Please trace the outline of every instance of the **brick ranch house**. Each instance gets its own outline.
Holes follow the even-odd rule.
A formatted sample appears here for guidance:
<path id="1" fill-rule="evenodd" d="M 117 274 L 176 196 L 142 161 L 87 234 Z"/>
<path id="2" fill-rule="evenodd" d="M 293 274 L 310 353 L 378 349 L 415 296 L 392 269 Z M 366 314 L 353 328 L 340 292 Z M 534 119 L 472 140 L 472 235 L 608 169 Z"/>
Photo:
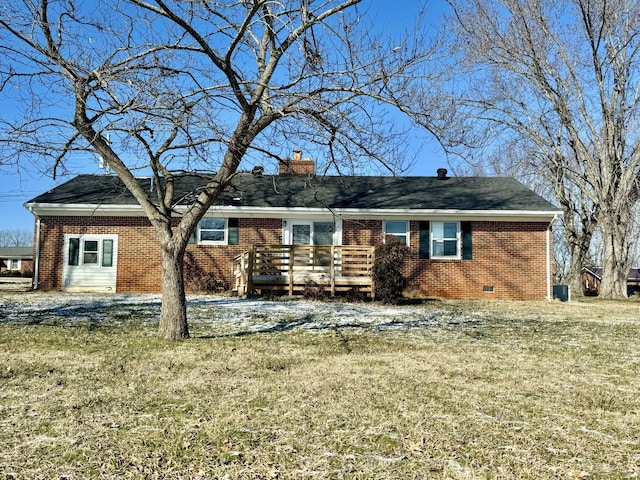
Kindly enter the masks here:
<path id="1" fill-rule="evenodd" d="M 0 247 L 0 274 L 14 273 L 23 276 L 31 276 L 33 269 L 33 247 Z"/>
<path id="2" fill-rule="evenodd" d="M 202 219 L 185 254 L 185 272 L 187 291 L 196 291 L 213 278 L 216 286 L 240 290 L 239 279 L 244 274 L 242 292 L 274 289 L 280 281 L 286 294 L 302 285 L 291 280 L 300 269 L 339 291 L 351 288 L 353 278 L 362 279 L 365 291 L 373 248 L 390 235 L 406 243 L 412 252 L 404 267 L 409 285 L 407 294 L 418 297 L 441 297 L 471 299 L 551 299 L 551 223 L 560 213 L 554 206 L 512 178 L 470 177 L 449 177 L 442 168 L 435 177 L 314 176 L 314 162 L 301 158 L 299 150 L 292 160 L 282 160 L 279 175 L 263 175 L 261 170 L 236 176 L 233 183 Z M 103 175 L 81 175 L 24 204 L 35 216 L 36 232 L 34 289 L 71 291 L 101 291 L 131 293 L 155 293 L 161 290 L 161 259 L 153 229 L 136 202 L 117 177 Z M 176 180 L 176 219 L 204 182 L 198 175 L 186 174 Z M 155 187 L 149 178 L 140 178 L 140 182 L 149 192 Z M 275 273 L 267 270 L 266 265 L 275 266 Z M 351 261 L 359 255 L 363 262 Z"/>
<path id="3" fill-rule="evenodd" d="M 595 296 L 599 295 L 600 291 L 602 275 L 602 267 L 592 266 L 586 266 L 582 268 L 582 293 L 587 296 Z M 631 268 L 627 276 L 627 296 L 640 295 L 640 268 Z"/>

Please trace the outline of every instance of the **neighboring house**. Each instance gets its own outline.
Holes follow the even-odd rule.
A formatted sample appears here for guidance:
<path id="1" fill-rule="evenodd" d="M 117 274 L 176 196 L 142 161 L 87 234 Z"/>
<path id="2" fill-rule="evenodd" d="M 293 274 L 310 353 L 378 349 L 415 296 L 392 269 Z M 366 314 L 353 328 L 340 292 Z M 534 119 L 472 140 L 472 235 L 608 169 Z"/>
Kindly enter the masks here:
<path id="1" fill-rule="evenodd" d="M 185 256 L 187 288 L 193 291 L 204 284 L 263 292 L 279 285 L 285 292 L 300 289 L 301 283 L 286 286 L 295 275 L 304 275 L 305 282 L 318 281 L 337 291 L 358 286 L 367 291 L 373 248 L 390 235 L 406 243 L 412 251 L 405 265 L 409 295 L 475 299 L 551 299 L 551 222 L 561 211 L 512 178 L 468 177 L 448 177 L 442 168 L 436 177 L 314 176 L 314 163 L 296 152 L 293 159 L 281 162 L 280 175 L 262 175 L 259 167 L 254 174 L 239 174 L 200 223 Z M 37 250 L 35 287 L 40 289 L 88 291 L 159 292 L 161 288 L 161 258 L 154 230 L 129 192 L 117 177 L 82 175 L 24 204 L 36 217 Z M 176 179 L 176 220 L 205 182 L 201 176 L 187 173 Z M 156 188 L 148 177 L 138 180 L 148 191 Z"/>
<path id="2" fill-rule="evenodd" d="M 597 296 L 600 292 L 602 273 L 602 267 L 588 266 L 582 268 L 582 280 L 583 294 L 587 296 Z M 640 268 L 631 268 L 627 277 L 627 294 L 630 296 L 636 294 L 640 294 Z"/>
<path id="3" fill-rule="evenodd" d="M 0 247 L 0 273 L 14 272 L 18 272 L 23 276 L 31 276 L 33 269 L 33 247 Z"/>

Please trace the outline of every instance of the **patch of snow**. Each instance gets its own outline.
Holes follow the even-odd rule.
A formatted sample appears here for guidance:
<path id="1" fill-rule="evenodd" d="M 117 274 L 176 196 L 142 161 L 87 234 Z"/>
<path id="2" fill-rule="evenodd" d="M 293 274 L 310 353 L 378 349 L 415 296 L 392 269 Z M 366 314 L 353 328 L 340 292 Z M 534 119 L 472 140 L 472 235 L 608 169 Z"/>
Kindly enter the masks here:
<path id="1" fill-rule="evenodd" d="M 350 303 L 335 301 L 308 301 L 297 299 L 265 300 L 203 295 L 192 295 L 187 297 L 188 319 L 191 330 L 199 335 L 226 336 L 247 333 L 263 333 L 293 330 L 304 330 L 309 331 L 351 328 L 372 330 L 402 330 L 465 323 L 476 323 L 479 319 L 469 315 L 454 315 L 450 310 L 433 305 L 401 306 L 387 306 L 374 303 Z M 74 294 L 29 292 L 18 294 L 8 293 L 0 295 L 0 322 L 10 322 L 20 324 L 45 324 L 49 325 L 101 327 L 118 326 L 134 322 L 140 324 L 157 324 L 161 305 L 161 296 L 148 294 Z"/>

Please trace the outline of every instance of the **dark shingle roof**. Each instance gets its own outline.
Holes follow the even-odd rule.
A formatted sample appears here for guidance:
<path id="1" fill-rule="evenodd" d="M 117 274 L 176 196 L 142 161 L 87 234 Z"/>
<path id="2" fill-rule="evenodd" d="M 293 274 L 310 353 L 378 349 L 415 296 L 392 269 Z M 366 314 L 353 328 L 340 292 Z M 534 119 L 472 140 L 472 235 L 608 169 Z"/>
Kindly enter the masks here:
<path id="1" fill-rule="evenodd" d="M 330 176 L 291 176 L 239 174 L 231 185 L 217 201 L 215 205 L 234 205 L 265 208 L 275 207 L 340 208 L 367 209 L 473 210 L 532 211 L 556 211 L 557 208 L 511 177 L 450 177 L 442 181 L 436 177 L 387 177 L 353 176 L 346 177 Z M 51 204 L 136 205 L 135 200 L 116 176 L 81 175 L 33 199 L 26 203 Z M 176 180 L 176 199 L 182 199 L 181 203 L 188 203 L 195 193 L 205 182 L 201 176 L 183 175 Z M 138 180 L 148 191 L 152 183 L 147 178 Z"/>

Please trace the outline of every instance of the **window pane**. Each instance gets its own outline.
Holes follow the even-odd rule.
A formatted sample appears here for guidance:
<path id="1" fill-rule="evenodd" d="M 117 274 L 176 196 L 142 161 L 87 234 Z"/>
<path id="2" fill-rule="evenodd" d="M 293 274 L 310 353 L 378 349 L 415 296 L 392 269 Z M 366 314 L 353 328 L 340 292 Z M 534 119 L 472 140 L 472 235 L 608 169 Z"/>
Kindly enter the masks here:
<path id="1" fill-rule="evenodd" d="M 212 241 L 223 242 L 224 240 L 224 230 L 220 231 L 221 230 L 201 230 L 201 240 L 206 241 Z"/>
<path id="2" fill-rule="evenodd" d="M 442 242 L 444 245 L 444 255 L 447 256 L 456 256 L 457 254 L 457 241 L 453 240 L 444 240 L 446 241 Z"/>
<path id="3" fill-rule="evenodd" d="M 432 222 L 432 234 L 433 238 L 443 238 L 444 236 L 444 224 L 441 222 Z"/>
<path id="4" fill-rule="evenodd" d="M 407 222 L 403 221 L 386 221 L 386 233 L 389 234 L 402 234 L 402 235 L 406 234 L 407 228 Z"/>
<path id="5" fill-rule="evenodd" d="M 314 225 L 313 241 L 314 245 L 332 245 L 333 243 L 334 224 L 327 222 L 315 222 Z"/>
<path id="6" fill-rule="evenodd" d="M 311 235 L 311 226 L 303 224 L 293 224 L 292 227 L 293 245 L 310 245 Z"/>
<path id="7" fill-rule="evenodd" d="M 407 241 L 407 239 L 406 234 L 402 235 L 400 235 L 388 234 L 387 237 L 392 237 L 398 241 L 402 243 L 406 243 Z"/>
<path id="8" fill-rule="evenodd" d="M 443 238 L 454 239 L 456 238 L 457 234 L 457 223 L 447 223 L 449 222 L 445 223 L 444 224 L 443 228 L 444 232 Z"/>
<path id="9" fill-rule="evenodd" d="M 103 240 L 102 263 L 102 267 L 109 267 L 113 266 L 113 240 Z"/>
<path id="10" fill-rule="evenodd" d="M 79 263 L 79 250 L 80 238 L 69 238 L 68 265 L 73 266 L 77 266 Z"/>
<path id="11" fill-rule="evenodd" d="M 225 239 L 225 232 L 226 222 L 224 218 L 203 218 L 200 222 L 200 241 L 206 241 L 224 243 Z"/>
<path id="12" fill-rule="evenodd" d="M 92 240 L 90 241 L 85 241 L 84 245 L 83 264 L 98 264 L 98 240 Z"/>
<path id="13" fill-rule="evenodd" d="M 83 258 L 83 263 L 86 264 L 97 264 L 98 255 L 97 252 L 85 252 Z"/>
<path id="14" fill-rule="evenodd" d="M 434 240 L 433 243 L 432 248 L 433 256 L 437 257 L 445 255 L 444 254 L 444 242 L 442 241 Z"/>
<path id="15" fill-rule="evenodd" d="M 212 229 L 217 230 L 224 230 L 225 226 L 225 220 L 222 218 L 203 218 L 200 223 L 201 229 L 210 230 Z"/>

